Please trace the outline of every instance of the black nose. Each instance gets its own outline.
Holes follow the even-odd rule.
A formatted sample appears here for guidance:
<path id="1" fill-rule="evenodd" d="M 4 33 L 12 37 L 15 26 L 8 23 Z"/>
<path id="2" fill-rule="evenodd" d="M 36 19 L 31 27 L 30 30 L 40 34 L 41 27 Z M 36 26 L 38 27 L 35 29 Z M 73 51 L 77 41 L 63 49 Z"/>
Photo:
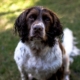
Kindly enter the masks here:
<path id="1" fill-rule="evenodd" d="M 43 29 L 44 28 L 40 26 L 36 26 L 32 29 L 34 29 L 34 31 L 42 31 Z"/>

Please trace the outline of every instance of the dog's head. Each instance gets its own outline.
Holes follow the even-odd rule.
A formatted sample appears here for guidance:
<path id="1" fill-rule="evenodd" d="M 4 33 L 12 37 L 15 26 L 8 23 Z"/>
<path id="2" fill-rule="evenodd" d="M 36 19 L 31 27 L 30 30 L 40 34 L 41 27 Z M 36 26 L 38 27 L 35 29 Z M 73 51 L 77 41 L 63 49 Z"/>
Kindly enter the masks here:
<path id="1" fill-rule="evenodd" d="M 39 40 L 46 44 L 49 44 L 47 45 L 52 46 L 55 41 L 55 38 L 60 36 L 60 34 L 61 36 L 63 32 L 61 24 L 59 19 L 56 15 L 56 14 L 49 10 L 45 8 L 40 6 L 35 6 L 37 7 L 32 7 L 26 10 L 20 14 L 20 16 L 16 19 L 15 24 L 15 32 L 16 30 L 19 34 L 19 35 L 21 38 L 23 42 L 33 40 L 31 41 L 38 40 Z"/>

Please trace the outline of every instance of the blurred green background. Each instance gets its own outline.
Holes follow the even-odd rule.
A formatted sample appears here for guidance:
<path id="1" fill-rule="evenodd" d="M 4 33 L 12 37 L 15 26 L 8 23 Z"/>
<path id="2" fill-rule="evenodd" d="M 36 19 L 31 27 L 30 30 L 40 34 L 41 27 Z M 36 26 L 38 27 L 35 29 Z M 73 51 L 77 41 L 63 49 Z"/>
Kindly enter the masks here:
<path id="1" fill-rule="evenodd" d="M 78 42 L 77 47 L 80 48 L 80 0 L 60 0 L 62 1 L 58 0 L 0 0 L 0 80 L 20 80 L 20 75 L 16 65 L 13 59 L 14 51 L 15 48 L 19 40 L 18 36 L 14 35 L 13 26 L 14 28 L 14 22 L 18 15 L 27 8 L 32 6 L 39 5 L 44 6 L 54 11 L 60 19 L 63 26 L 63 28 L 67 27 L 71 29 L 73 31 L 74 35 L 77 39 Z M 80 56 L 78 56 L 77 58 L 76 56 L 74 63 L 70 66 L 71 70 L 71 74 L 70 76 L 71 80 L 80 80 Z"/>

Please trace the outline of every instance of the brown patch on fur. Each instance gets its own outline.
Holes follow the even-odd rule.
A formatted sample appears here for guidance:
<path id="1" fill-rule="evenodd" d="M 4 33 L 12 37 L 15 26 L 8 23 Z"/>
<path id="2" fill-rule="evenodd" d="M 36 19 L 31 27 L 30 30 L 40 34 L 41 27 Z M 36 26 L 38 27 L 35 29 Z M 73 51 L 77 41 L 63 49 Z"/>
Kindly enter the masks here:
<path id="1" fill-rule="evenodd" d="M 63 80 L 65 75 L 65 72 L 63 64 L 62 67 L 58 70 L 56 74 L 58 79 L 59 80 Z"/>
<path id="2" fill-rule="evenodd" d="M 37 55 L 39 55 L 39 54 L 41 50 L 40 49 L 32 48 L 33 53 Z"/>
<path id="3" fill-rule="evenodd" d="M 27 16 L 27 20 L 30 16 L 31 15 L 35 14 L 38 15 L 38 11 L 36 9 L 32 9 Z"/>
<path id="4" fill-rule="evenodd" d="M 59 44 L 59 46 L 63 54 L 63 56 L 66 52 L 63 46 L 60 41 L 61 40 L 58 40 Z"/>

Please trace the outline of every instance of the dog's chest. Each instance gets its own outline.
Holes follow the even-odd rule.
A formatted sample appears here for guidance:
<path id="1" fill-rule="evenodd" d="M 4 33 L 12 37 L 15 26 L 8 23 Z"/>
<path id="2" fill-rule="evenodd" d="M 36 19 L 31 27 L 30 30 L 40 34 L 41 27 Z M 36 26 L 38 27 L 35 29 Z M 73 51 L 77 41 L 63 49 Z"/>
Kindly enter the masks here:
<path id="1" fill-rule="evenodd" d="M 53 61 L 55 61 L 56 57 L 54 60 L 50 59 L 46 59 L 49 57 L 30 57 L 28 60 L 24 60 L 26 61 L 24 64 L 25 71 L 28 73 L 31 73 L 32 75 L 33 76 L 39 78 L 43 77 L 44 79 L 47 75 L 48 76 L 52 73 L 53 73 L 54 68 L 53 70 L 54 67 L 53 64 L 54 66 Z M 55 69 L 54 73 L 56 71 Z"/>
<path id="2" fill-rule="evenodd" d="M 58 54 L 60 54 L 60 53 L 55 53 L 54 49 L 53 51 L 49 51 L 45 53 L 42 53 L 46 55 L 42 56 L 38 56 L 30 55 L 28 54 L 24 56 L 23 63 L 24 70 L 28 73 L 31 73 L 33 77 L 37 77 L 37 79 L 43 78 L 41 79 L 43 79 L 48 76 L 50 75 L 51 77 L 51 74 L 55 73 L 61 65 L 62 63 L 61 55 L 58 57 Z M 31 52 L 31 54 L 32 54 L 32 53 Z M 60 58 L 60 59 L 59 60 L 59 58 Z"/>
<path id="3" fill-rule="evenodd" d="M 46 80 L 44 79 L 48 77 L 47 76 L 49 77 L 49 75 L 52 76 L 50 75 L 54 73 L 61 67 L 62 63 L 62 53 L 60 49 L 58 44 L 55 44 L 54 47 L 50 48 L 48 47 L 44 47 L 46 48 L 42 49 L 40 55 L 34 55 L 34 53 L 33 53 L 28 45 L 26 47 L 24 44 L 20 44 L 20 42 L 15 51 L 14 59 L 15 59 L 18 66 L 19 66 L 19 70 L 21 70 L 27 73 L 33 74 L 31 75 L 39 80 L 44 80 L 42 79 Z"/>
<path id="4" fill-rule="evenodd" d="M 26 63 L 27 64 L 24 64 L 25 67 L 27 71 L 28 72 L 32 74 L 35 74 L 33 73 L 37 74 L 41 72 L 44 73 L 42 72 L 47 71 L 44 69 L 48 66 L 48 62 L 47 62 L 41 58 L 31 57 L 30 57 Z"/>

